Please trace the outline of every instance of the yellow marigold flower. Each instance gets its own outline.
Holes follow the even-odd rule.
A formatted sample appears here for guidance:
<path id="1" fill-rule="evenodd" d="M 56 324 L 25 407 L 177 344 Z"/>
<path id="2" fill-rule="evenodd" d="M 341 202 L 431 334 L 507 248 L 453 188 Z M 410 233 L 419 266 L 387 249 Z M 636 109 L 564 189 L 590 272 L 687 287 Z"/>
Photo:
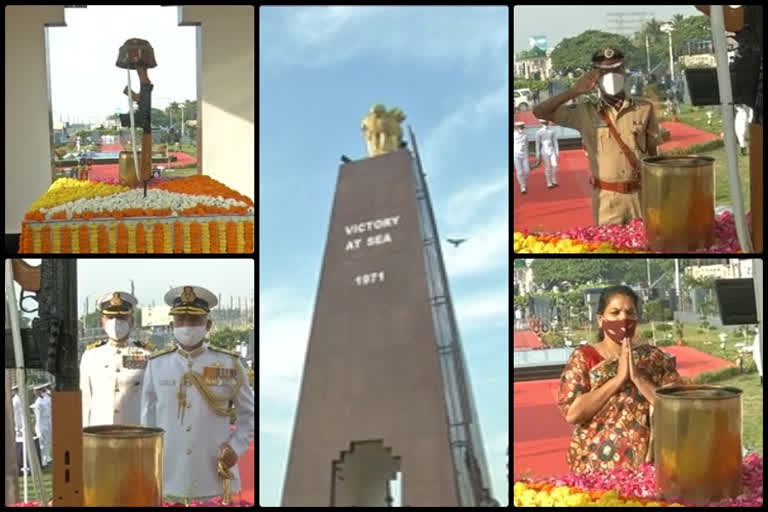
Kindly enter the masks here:
<path id="1" fill-rule="evenodd" d="M 514 240 L 516 241 L 524 239 L 524 238 L 521 232 L 514 232 Z"/>
<path id="2" fill-rule="evenodd" d="M 543 492 L 539 492 L 535 501 L 536 506 L 541 507 L 554 507 L 555 500 L 548 493 L 541 491 Z"/>
<path id="3" fill-rule="evenodd" d="M 536 490 L 528 489 L 521 494 L 521 500 L 522 506 L 531 507 L 536 506 L 535 501 L 537 494 Z"/>
<path id="4" fill-rule="evenodd" d="M 590 500 L 587 494 L 581 493 L 577 493 L 567 496 L 565 499 L 566 506 L 571 507 L 577 507 L 586 506 L 592 502 Z"/>

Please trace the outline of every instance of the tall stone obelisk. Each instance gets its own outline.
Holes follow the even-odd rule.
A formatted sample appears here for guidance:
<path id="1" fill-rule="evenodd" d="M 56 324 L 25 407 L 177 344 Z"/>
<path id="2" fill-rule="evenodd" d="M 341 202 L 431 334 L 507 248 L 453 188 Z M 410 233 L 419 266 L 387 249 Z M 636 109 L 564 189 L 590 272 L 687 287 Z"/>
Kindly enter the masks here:
<path id="1" fill-rule="evenodd" d="M 439 346 L 438 321 L 428 279 L 423 216 L 419 211 L 420 175 L 414 155 L 403 146 L 399 124 L 405 117 L 398 109 L 388 112 L 376 105 L 362 124 L 371 157 L 341 165 L 315 305 L 282 497 L 282 506 L 385 506 L 391 502 L 390 481 L 401 473 L 403 505 L 452 507 L 479 503 L 483 485 L 489 493 L 484 458 L 460 432 L 468 432 L 468 427 L 451 424 L 456 408 L 465 407 L 465 424 L 474 412 L 471 398 L 454 404 L 447 387 L 463 386 L 467 377 L 461 362 L 453 375 L 446 375 Z M 450 361 L 463 361 L 458 353 Z"/>

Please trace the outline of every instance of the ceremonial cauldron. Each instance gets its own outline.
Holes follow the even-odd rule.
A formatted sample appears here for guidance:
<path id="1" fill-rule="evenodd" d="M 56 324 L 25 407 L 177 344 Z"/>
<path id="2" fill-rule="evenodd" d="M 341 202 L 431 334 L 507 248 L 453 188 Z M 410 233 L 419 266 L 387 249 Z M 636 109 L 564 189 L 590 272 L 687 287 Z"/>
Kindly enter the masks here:
<path id="1" fill-rule="evenodd" d="M 162 506 L 163 490 L 163 429 L 142 427 L 135 425 L 103 425 L 83 428 L 83 483 L 84 491 L 83 506 L 111 506 L 158 507 Z"/>
<path id="2" fill-rule="evenodd" d="M 133 151 L 120 151 L 118 160 L 119 168 L 119 184 L 133 187 L 141 184 L 137 179 L 133 155 Z M 142 180 L 149 180 L 151 177 L 151 168 L 149 168 L 150 172 L 146 172 L 142 168 L 141 173 Z M 141 157 L 142 151 L 137 151 L 137 158 L 141 163 Z"/>
<path id="3" fill-rule="evenodd" d="M 656 389 L 653 421 L 654 451 L 657 485 L 663 499 L 678 498 L 697 504 L 705 504 L 729 497 L 736 497 L 741 489 L 742 447 L 742 392 L 739 388 L 701 385 L 682 385 Z"/>
<path id="4" fill-rule="evenodd" d="M 640 194 L 648 248 L 652 250 L 683 251 L 692 251 L 709 247 L 714 244 L 714 161 L 713 157 L 697 156 L 659 157 L 643 157 L 641 175 L 642 189 Z"/>

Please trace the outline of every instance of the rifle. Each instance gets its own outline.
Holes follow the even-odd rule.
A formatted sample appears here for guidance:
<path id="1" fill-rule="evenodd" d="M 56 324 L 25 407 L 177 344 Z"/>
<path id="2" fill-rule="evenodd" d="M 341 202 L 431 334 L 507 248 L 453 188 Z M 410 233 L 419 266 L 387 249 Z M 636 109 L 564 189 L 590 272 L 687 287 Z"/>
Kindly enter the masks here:
<path id="1" fill-rule="evenodd" d="M 52 396 L 52 423 L 55 427 L 52 438 L 53 474 L 53 506 L 83 506 L 83 448 L 81 402 L 78 360 L 76 259 L 43 259 L 40 266 L 34 267 L 20 260 L 12 260 L 11 265 L 6 267 L 12 269 L 13 279 L 21 286 L 20 309 L 26 312 L 38 312 L 38 318 L 33 319 L 31 328 L 20 329 L 20 345 L 23 357 L 21 367 L 45 370 L 55 376 L 55 386 Z M 17 368 L 15 348 L 11 329 L 6 328 L 5 341 L 5 368 Z M 23 304 L 31 299 L 38 304 L 36 309 L 26 309 Z M 13 287 L 6 285 L 6 293 L 13 293 Z"/>

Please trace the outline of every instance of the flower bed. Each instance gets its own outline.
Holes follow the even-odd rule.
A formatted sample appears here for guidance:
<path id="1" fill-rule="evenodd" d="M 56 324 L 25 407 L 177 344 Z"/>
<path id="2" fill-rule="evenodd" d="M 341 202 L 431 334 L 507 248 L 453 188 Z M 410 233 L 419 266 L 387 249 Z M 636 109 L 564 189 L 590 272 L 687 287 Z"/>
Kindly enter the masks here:
<path id="1" fill-rule="evenodd" d="M 514 506 L 561 506 L 576 507 L 581 506 L 618 507 L 639 506 L 694 506 L 681 500 L 658 501 L 654 467 L 649 464 L 643 464 L 637 468 L 581 474 L 571 474 L 535 482 L 528 479 L 521 479 L 514 484 Z M 757 454 L 753 453 L 744 458 L 742 466 L 743 493 L 737 497 L 707 504 L 710 507 L 762 507 L 763 499 L 763 467 L 762 460 Z"/>
<path id="2" fill-rule="evenodd" d="M 206 176 L 198 176 L 170 179 L 158 179 L 149 184 L 146 198 L 142 189 L 67 178 L 57 179 L 44 195 L 39 198 L 25 215 L 20 241 L 20 253 L 253 253 L 254 235 L 254 202 L 247 197 Z"/>
<path id="3" fill-rule="evenodd" d="M 532 233 L 527 230 L 514 232 L 514 253 L 640 253 L 649 252 L 646 247 L 645 230 L 642 219 L 636 218 L 626 225 L 613 225 L 591 226 L 583 228 L 574 228 L 553 233 Z M 737 253 L 741 251 L 737 236 L 733 213 L 726 211 L 715 217 L 715 244 L 708 248 L 695 251 L 697 253 Z M 748 213 L 747 218 L 748 227 L 751 219 Z"/>

